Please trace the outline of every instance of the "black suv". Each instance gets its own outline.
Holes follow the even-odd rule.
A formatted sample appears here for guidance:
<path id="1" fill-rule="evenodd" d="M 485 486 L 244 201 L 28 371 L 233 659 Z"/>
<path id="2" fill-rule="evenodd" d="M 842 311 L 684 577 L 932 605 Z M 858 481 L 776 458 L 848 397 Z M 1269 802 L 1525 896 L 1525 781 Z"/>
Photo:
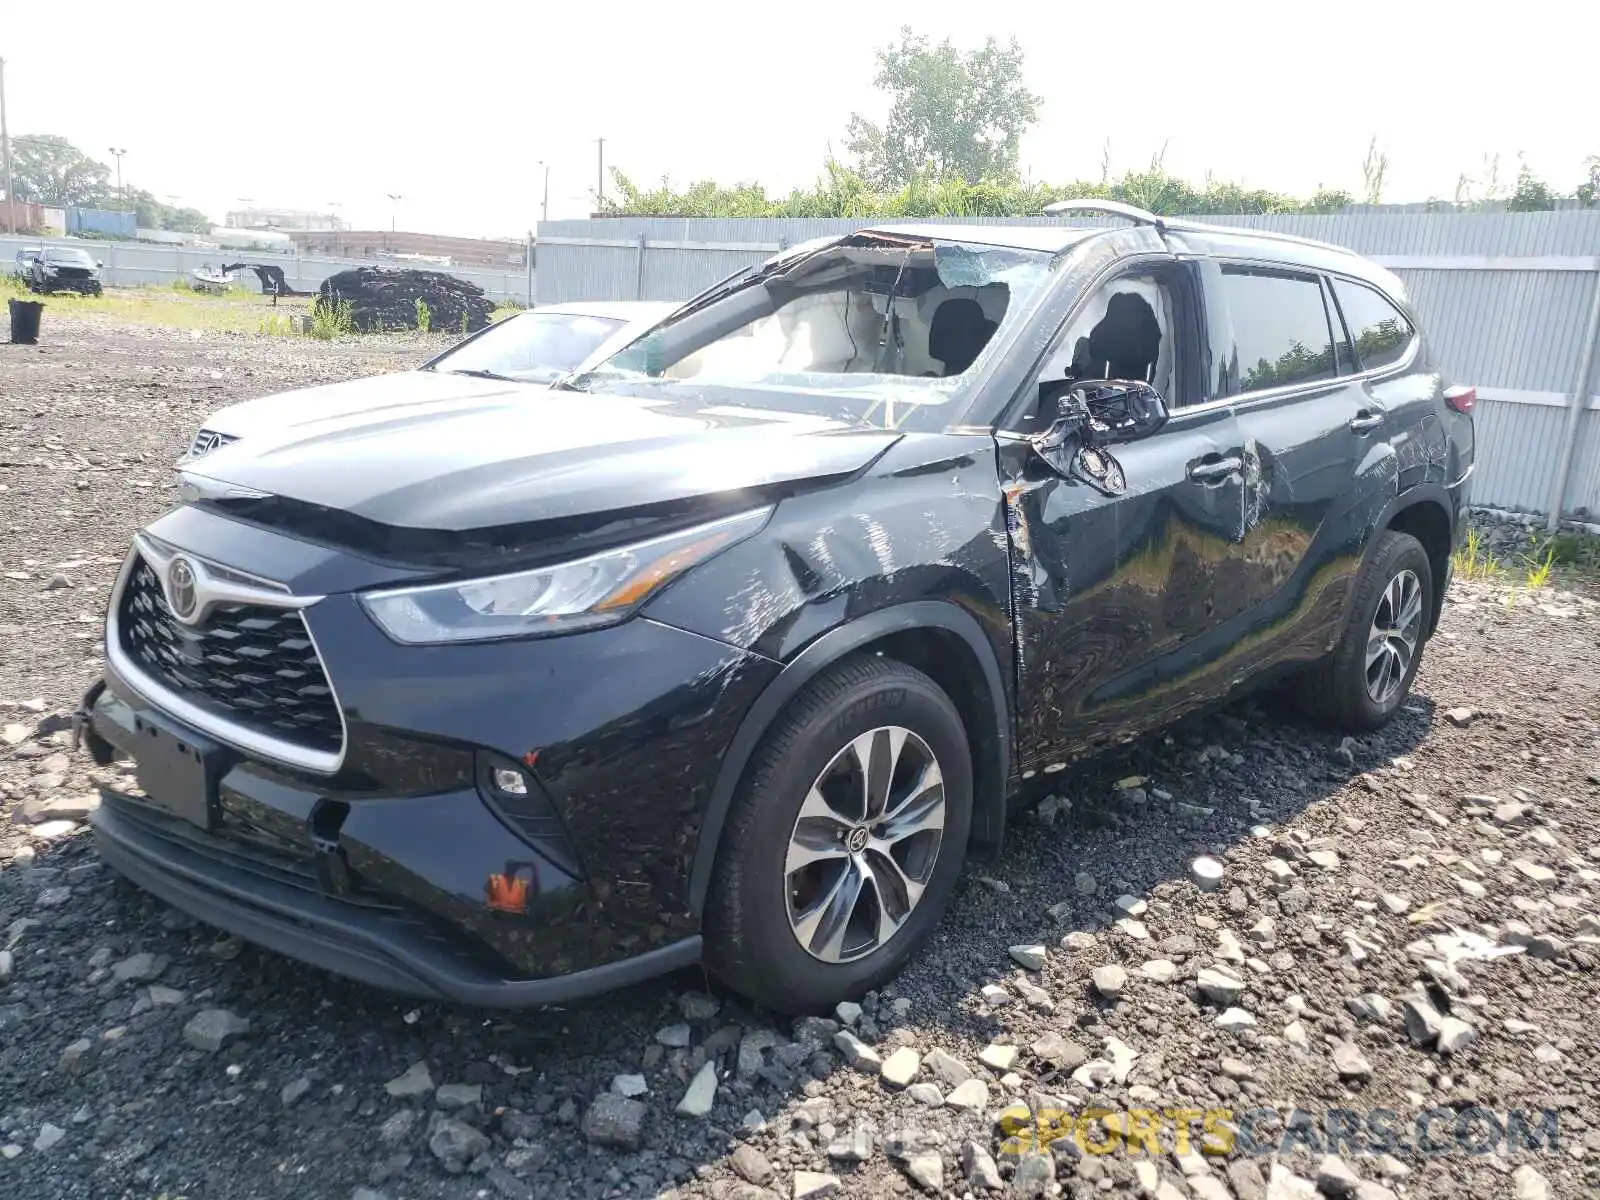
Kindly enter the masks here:
<path id="1" fill-rule="evenodd" d="M 547 390 L 470 387 L 455 401 L 337 416 L 181 464 L 185 502 L 138 534 L 109 604 L 106 678 L 87 695 L 78 725 L 97 761 L 132 755 L 141 794 L 107 793 L 94 820 L 103 857 L 142 886 L 209 922 L 308 962 L 390 988 L 488 1006 L 556 1002 L 697 962 L 774 1009 L 817 1012 L 889 979 L 931 934 L 967 859 L 999 848 L 1010 806 L 1089 751 L 1270 681 L 1288 679 L 1310 709 L 1348 731 L 1379 727 L 1405 698 L 1440 609 L 1473 461 L 1472 392 L 1445 387 L 1396 278 L 1346 249 L 1122 211 L 1129 227 L 897 225 L 804 244 L 713 286 L 596 368 Z"/>

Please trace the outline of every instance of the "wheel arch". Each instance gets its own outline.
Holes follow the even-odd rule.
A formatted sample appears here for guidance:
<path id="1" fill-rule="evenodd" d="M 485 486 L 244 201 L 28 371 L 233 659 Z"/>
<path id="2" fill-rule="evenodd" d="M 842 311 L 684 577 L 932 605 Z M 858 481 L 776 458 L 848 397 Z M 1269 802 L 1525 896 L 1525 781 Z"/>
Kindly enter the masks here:
<path id="1" fill-rule="evenodd" d="M 730 741 L 714 783 L 697 842 L 689 880 L 690 909 L 697 916 L 703 914 L 729 809 L 760 741 L 787 704 L 808 683 L 840 660 L 861 653 L 883 653 L 929 674 L 951 697 L 966 724 L 973 756 L 974 806 L 970 845 L 997 852 L 1003 840 L 1011 759 L 1011 715 L 999 662 L 978 621 L 964 609 L 950 602 L 929 600 L 900 604 L 862 615 L 819 636 L 793 657 L 757 698 Z"/>
<path id="2" fill-rule="evenodd" d="M 1432 571 L 1433 593 L 1427 632 L 1430 637 L 1437 626 L 1449 577 L 1451 556 L 1454 546 L 1456 521 L 1450 493 L 1442 485 L 1424 484 L 1407 490 L 1394 498 L 1382 513 L 1376 529 L 1407 533 L 1418 540 L 1428 557 Z M 1363 568 L 1370 557 L 1377 539 L 1371 537 L 1363 555 Z"/>

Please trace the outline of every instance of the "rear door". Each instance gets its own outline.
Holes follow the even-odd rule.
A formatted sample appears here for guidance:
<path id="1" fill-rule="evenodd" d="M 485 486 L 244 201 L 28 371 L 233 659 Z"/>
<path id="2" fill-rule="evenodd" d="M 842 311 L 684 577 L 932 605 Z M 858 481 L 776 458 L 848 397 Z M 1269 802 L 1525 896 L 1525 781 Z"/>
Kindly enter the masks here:
<path id="1" fill-rule="evenodd" d="M 1238 261 L 1207 264 L 1207 296 L 1226 319 L 1229 348 L 1223 378 L 1242 437 L 1245 488 L 1240 569 L 1236 577 L 1243 604 L 1230 632 L 1242 649 L 1231 665 L 1233 687 L 1272 664 L 1311 660 L 1325 653 L 1334 638 L 1363 543 L 1361 489 L 1355 482 L 1372 448 L 1385 442 L 1387 416 L 1383 404 L 1363 388 L 1329 283 L 1320 273 Z"/>

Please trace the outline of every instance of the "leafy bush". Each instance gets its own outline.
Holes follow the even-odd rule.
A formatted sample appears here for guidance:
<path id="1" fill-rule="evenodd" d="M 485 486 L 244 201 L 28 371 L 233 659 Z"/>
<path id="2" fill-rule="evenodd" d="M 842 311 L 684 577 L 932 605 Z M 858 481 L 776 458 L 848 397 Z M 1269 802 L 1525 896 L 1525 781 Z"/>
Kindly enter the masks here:
<path id="1" fill-rule="evenodd" d="M 759 183 L 743 183 L 728 187 L 703 179 L 678 192 L 666 178 L 655 188 L 642 188 L 619 170 L 611 171 L 616 194 L 603 201 L 606 214 L 683 217 L 781 217 L 914 218 L 940 216 L 1007 217 L 1038 215 L 1046 205 L 1059 200 L 1087 198 L 1112 200 L 1135 205 L 1159 214 L 1178 215 L 1331 212 L 1347 207 L 1353 199 L 1344 191 L 1321 190 L 1308 199 L 1208 179 L 1200 189 L 1165 171 L 1157 159 L 1147 170 L 1127 173 L 1116 181 L 1077 181 L 1061 185 L 996 181 L 969 183 L 960 178 L 920 177 L 898 192 L 877 192 L 860 173 L 829 159 L 822 175 L 810 189 L 795 189 L 786 196 L 769 196 Z"/>

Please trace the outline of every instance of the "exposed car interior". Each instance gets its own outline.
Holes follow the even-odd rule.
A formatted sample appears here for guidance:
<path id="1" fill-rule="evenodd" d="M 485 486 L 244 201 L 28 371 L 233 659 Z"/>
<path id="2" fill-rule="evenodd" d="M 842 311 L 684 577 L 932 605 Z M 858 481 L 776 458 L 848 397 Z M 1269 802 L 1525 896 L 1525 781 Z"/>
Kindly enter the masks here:
<path id="1" fill-rule="evenodd" d="M 1130 277 L 1117 280 L 1094 295 L 1072 323 L 1047 362 L 1041 380 L 1129 379 L 1149 383 L 1165 395 L 1172 393 L 1174 316 L 1168 288 L 1152 277 Z"/>
<path id="2" fill-rule="evenodd" d="M 1091 296 L 1054 343 L 1040 371 L 1036 406 L 1021 416 L 1017 426 L 1028 432 L 1046 427 L 1056 418 L 1058 398 L 1081 382 L 1095 380 L 1127 380 L 1148 383 L 1171 403 L 1180 403 L 1187 391 L 1180 376 L 1175 332 L 1179 327 L 1183 296 L 1177 294 L 1170 279 L 1159 275 L 1131 275 L 1114 280 Z"/>
<path id="3" fill-rule="evenodd" d="M 1010 289 L 1004 281 L 972 285 L 942 279 L 931 246 L 925 250 L 850 249 L 829 265 L 795 282 L 790 296 L 775 282 L 767 287 L 780 306 L 669 365 L 662 371 L 669 378 L 690 379 L 704 374 L 785 373 L 873 374 L 944 378 L 964 374 L 991 339 L 1010 306 Z"/>
<path id="4" fill-rule="evenodd" d="M 874 233 L 858 235 L 781 265 L 653 330 L 597 369 L 596 377 L 638 377 L 733 388 L 759 386 L 858 391 L 885 389 L 883 401 L 869 399 L 854 416 L 895 427 L 914 407 L 945 404 L 954 392 L 947 383 L 968 374 L 1009 315 L 1048 277 L 1050 256 L 1035 251 L 942 242 L 917 237 Z M 820 376 L 850 376 L 850 381 L 816 379 Z M 830 413 L 839 405 L 832 399 L 825 404 Z"/>

